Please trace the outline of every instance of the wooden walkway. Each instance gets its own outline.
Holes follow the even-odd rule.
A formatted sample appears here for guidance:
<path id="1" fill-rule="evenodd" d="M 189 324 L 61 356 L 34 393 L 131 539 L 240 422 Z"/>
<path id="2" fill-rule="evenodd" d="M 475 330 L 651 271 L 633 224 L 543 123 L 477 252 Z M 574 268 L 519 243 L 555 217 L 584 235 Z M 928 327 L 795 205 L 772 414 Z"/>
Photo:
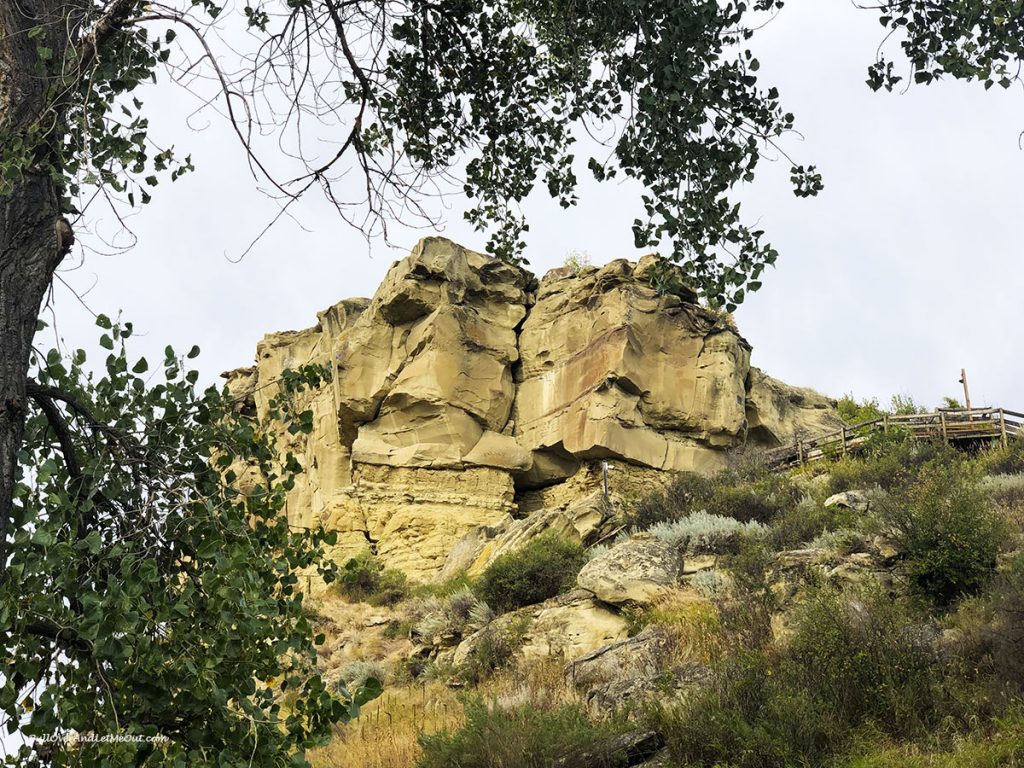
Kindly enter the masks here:
<path id="1" fill-rule="evenodd" d="M 941 440 L 952 443 L 989 442 L 998 440 L 1004 444 L 1024 429 L 1024 414 L 1000 408 L 981 408 L 977 409 L 944 409 L 927 413 L 900 415 L 889 415 L 807 439 L 801 439 L 790 445 L 781 447 L 770 452 L 769 459 L 772 464 L 781 468 L 796 466 L 823 459 L 833 459 L 856 451 L 867 442 L 872 434 L 898 429 L 918 439 Z"/>

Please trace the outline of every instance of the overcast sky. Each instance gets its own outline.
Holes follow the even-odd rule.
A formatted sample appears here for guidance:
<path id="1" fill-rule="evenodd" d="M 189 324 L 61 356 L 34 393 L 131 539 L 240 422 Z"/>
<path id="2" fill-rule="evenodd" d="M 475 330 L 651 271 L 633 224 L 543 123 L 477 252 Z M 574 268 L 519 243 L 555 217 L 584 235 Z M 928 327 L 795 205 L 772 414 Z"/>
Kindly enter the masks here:
<path id="1" fill-rule="evenodd" d="M 755 40 L 763 83 L 777 85 L 806 140 L 790 144 L 791 155 L 823 169 L 826 190 L 815 200 L 797 200 L 788 188 L 788 163 L 764 163 L 758 182 L 742 192 L 748 220 L 758 220 L 781 254 L 777 267 L 766 275 L 763 289 L 736 312 L 740 330 L 754 346 L 753 363 L 792 384 L 807 385 L 836 396 L 850 391 L 861 397 L 908 393 L 928 406 L 959 391 L 959 369 L 968 368 L 974 401 L 1024 410 L 1024 360 L 1017 335 L 1024 325 L 1020 267 L 1023 153 L 1017 139 L 1024 126 L 1024 93 L 954 84 L 915 88 L 904 94 L 874 94 L 863 82 L 883 30 L 871 13 L 854 9 L 847 0 L 794 0 Z M 295 210 L 302 225 L 280 222 L 241 263 L 231 263 L 276 211 L 255 189 L 240 152 L 222 123 L 194 133 L 181 118 L 196 106 L 187 93 L 168 85 L 147 97 L 151 122 L 182 151 L 191 151 L 198 170 L 173 185 L 161 184 L 155 202 L 131 221 L 139 243 L 126 254 L 88 255 L 83 264 L 60 275 L 97 311 L 125 315 L 142 334 L 135 351 L 159 358 L 165 343 L 184 349 L 199 343 L 204 376 L 253 362 L 256 341 L 266 332 L 310 326 L 317 311 L 347 296 L 371 296 L 392 261 L 405 255 L 422 232 L 397 232 L 396 245 L 368 244 L 314 197 Z M 579 207 L 565 212 L 540 194 L 526 206 L 530 221 L 528 258 L 538 275 L 562 262 L 570 251 L 585 251 L 596 265 L 619 257 L 636 258 L 629 225 L 640 208 L 634 187 L 584 183 Z M 58 286 L 55 297 L 57 327 L 69 345 L 99 351 L 90 319 L 68 290 Z M 442 234 L 480 251 L 487 240 L 462 222 L 462 200 L 453 199 Z"/>

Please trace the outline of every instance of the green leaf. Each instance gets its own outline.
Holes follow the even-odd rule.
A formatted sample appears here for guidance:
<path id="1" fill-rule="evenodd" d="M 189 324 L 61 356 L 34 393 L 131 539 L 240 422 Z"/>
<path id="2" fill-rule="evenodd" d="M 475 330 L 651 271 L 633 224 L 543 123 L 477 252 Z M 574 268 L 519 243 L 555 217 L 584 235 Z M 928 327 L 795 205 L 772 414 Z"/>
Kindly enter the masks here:
<path id="1" fill-rule="evenodd" d="M 36 545 L 45 547 L 50 546 L 54 543 L 55 539 L 52 533 L 48 530 L 44 528 L 39 528 L 34 531 L 30 539 L 31 542 Z"/>
<path id="2" fill-rule="evenodd" d="M 132 372 L 136 374 L 143 374 L 148 370 L 149 366 L 147 360 L 142 356 L 135 364 L 132 369 Z"/>

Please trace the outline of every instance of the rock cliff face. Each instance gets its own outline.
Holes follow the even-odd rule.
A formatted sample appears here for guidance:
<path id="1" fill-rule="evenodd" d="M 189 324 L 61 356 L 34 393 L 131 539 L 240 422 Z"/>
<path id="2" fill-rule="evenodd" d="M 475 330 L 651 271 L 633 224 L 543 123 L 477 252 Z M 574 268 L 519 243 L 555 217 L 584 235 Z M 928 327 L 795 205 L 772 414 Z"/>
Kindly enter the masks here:
<path id="1" fill-rule="evenodd" d="M 612 461 L 611 485 L 616 493 L 655 482 L 665 470 L 712 472 L 726 465 L 726 450 L 748 442 L 771 447 L 799 434 L 825 431 L 839 424 L 833 402 L 809 390 L 791 388 L 749 366 L 750 346 L 725 320 L 697 305 L 691 295 L 657 295 L 644 277 L 653 260 L 614 261 L 601 268 L 554 269 L 538 281 L 530 272 L 472 252 L 439 237 L 422 240 L 407 258 L 393 265 L 373 299 L 347 299 L 323 312 L 313 329 L 267 335 L 258 345 L 256 367 L 225 373 L 232 392 L 245 396 L 257 419 L 264 420 L 282 370 L 319 362 L 334 371 L 332 383 L 302 397 L 315 418 L 311 437 L 281 436 L 281 440 L 306 467 L 288 502 L 288 516 L 298 525 L 322 522 L 339 533 L 339 558 L 372 547 L 384 563 L 423 581 L 439 574 L 453 549 L 465 560 L 472 543 L 510 530 L 514 518 L 564 511 L 604 483 L 598 460 Z M 594 531 L 593 516 L 570 513 L 559 518 L 585 538 Z"/>

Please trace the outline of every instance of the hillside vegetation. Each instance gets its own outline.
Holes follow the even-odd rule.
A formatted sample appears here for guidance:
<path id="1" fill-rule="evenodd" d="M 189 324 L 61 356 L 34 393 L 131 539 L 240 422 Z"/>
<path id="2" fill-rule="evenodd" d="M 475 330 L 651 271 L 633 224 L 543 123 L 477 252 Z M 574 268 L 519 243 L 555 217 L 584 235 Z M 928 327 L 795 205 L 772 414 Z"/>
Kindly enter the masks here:
<path id="1" fill-rule="evenodd" d="M 861 454 L 780 474 L 772 472 L 753 456 L 738 456 L 730 470 L 712 478 L 680 474 L 663 491 L 622 504 L 620 537 L 588 551 L 548 534 L 495 561 L 479 578 L 426 587 L 411 586 L 398 574 L 378 569 L 369 555 L 349 565 L 349 580 L 319 603 L 316 619 L 331 635 L 322 659 L 342 679 L 383 677 L 387 693 L 313 756 L 319 766 L 513 767 L 647 765 L 686 768 L 775 768 L 816 765 L 861 768 L 1024 765 L 1024 553 L 1024 440 L 971 455 L 938 443 L 918 442 L 898 434 L 876 435 Z M 625 542 L 654 543 L 682 553 L 681 577 L 651 600 L 626 601 L 615 609 L 626 621 L 630 637 L 604 654 L 575 661 L 536 653 L 531 620 L 538 608 L 564 602 L 584 561 L 606 556 Z M 342 642 L 339 631 L 354 621 L 359 630 Z"/>

